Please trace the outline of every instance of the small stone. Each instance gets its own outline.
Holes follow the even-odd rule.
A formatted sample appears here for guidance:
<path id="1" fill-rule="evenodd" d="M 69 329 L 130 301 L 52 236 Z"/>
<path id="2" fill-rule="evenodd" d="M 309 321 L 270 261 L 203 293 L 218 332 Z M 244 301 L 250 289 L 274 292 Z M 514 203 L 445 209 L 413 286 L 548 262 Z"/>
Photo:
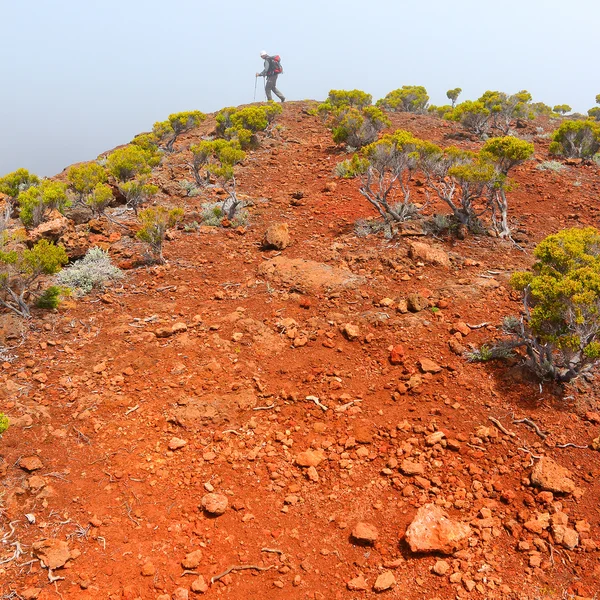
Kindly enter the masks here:
<path id="1" fill-rule="evenodd" d="M 35 456 L 25 457 L 20 459 L 19 463 L 19 467 L 26 471 L 31 472 L 38 470 L 43 468 L 43 464 L 39 457 Z"/>
<path id="2" fill-rule="evenodd" d="M 432 569 L 435 574 L 440 576 L 444 576 L 449 571 L 450 567 L 449 563 L 443 560 L 438 560 L 435 564 Z"/>
<path id="3" fill-rule="evenodd" d="M 306 475 L 310 481 L 317 482 L 319 481 L 319 476 L 317 471 L 315 467 L 311 465 L 306 471 Z"/>
<path id="4" fill-rule="evenodd" d="M 287 223 L 275 223 L 268 227 L 263 237 L 262 246 L 265 249 L 283 250 L 289 246 L 291 242 L 289 231 L 289 227 Z"/>
<path id="5" fill-rule="evenodd" d="M 576 530 L 569 528 L 565 528 L 564 535 L 561 543 L 564 548 L 570 549 L 574 549 L 579 543 L 579 535 Z"/>
<path id="6" fill-rule="evenodd" d="M 418 553 L 425 552 L 439 552 L 443 554 L 450 554 L 465 546 L 471 533 L 471 529 L 469 525 L 457 521 L 451 520 L 443 509 L 433 504 L 428 504 L 419 508 L 415 517 L 407 529 L 405 535 L 412 552 Z"/>
<path id="7" fill-rule="evenodd" d="M 200 565 L 202 557 L 202 551 L 199 549 L 191 552 L 187 554 L 181 564 L 184 569 L 195 569 Z"/>
<path id="8" fill-rule="evenodd" d="M 185 323 L 181 322 L 177 322 L 172 326 L 171 331 L 174 334 L 182 333 L 187 331 L 188 329 L 187 325 Z"/>
<path id="9" fill-rule="evenodd" d="M 433 361 L 427 358 L 423 358 L 418 361 L 421 369 L 423 373 L 433 373 L 431 374 L 439 373 L 442 369 L 442 367 Z"/>
<path id="10" fill-rule="evenodd" d="M 359 327 L 350 323 L 346 323 L 342 328 L 342 333 L 349 341 L 353 341 L 357 339 L 360 335 L 360 331 Z"/>
<path id="11" fill-rule="evenodd" d="M 228 500 L 226 496 L 222 494 L 216 493 L 211 493 L 204 495 L 201 501 L 201 505 L 203 509 L 207 512 L 212 515 L 218 516 L 223 514 L 226 510 L 228 505 Z"/>
<path id="12" fill-rule="evenodd" d="M 551 492 L 569 494 L 575 490 L 575 482 L 571 479 L 572 475 L 569 470 L 561 466 L 551 459 L 543 456 L 535 465 L 531 474 L 531 483 L 535 486 Z"/>
<path id="13" fill-rule="evenodd" d="M 347 582 L 347 586 L 348 590 L 353 591 L 365 591 L 368 589 L 368 585 L 366 579 L 361 575 Z"/>
<path id="14" fill-rule="evenodd" d="M 33 547 L 34 555 L 44 564 L 46 568 L 53 570 L 64 566 L 67 561 L 71 559 L 71 554 L 67 542 L 57 539 L 46 539 L 33 543 Z"/>
<path id="15" fill-rule="evenodd" d="M 446 267 L 450 265 L 450 259 L 448 254 L 441 248 L 432 246 L 426 243 L 420 242 L 411 242 L 409 246 L 409 254 L 410 258 L 416 261 L 421 261 Z"/>
<path id="16" fill-rule="evenodd" d="M 409 476 L 420 475 L 424 475 L 424 468 L 423 464 L 417 463 L 406 459 L 401 462 L 400 469 L 403 474 Z"/>
<path id="17" fill-rule="evenodd" d="M 20 592 L 20 597 L 24 600 L 36 600 L 42 592 L 42 588 L 29 587 L 24 590 Z"/>
<path id="18" fill-rule="evenodd" d="M 155 330 L 155 336 L 158 338 L 165 338 L 169 337 L 173 335 L 173 330 L 169 327 L 160 327 Z"/>
<path id="19" fill-rule="evenodd" d="M 358 522 L 354 527 L 351 534 L 354 539 L 360 543 L 372 545 L 376 541 L 378 536 L 378 532 L 377 528 L 373 525 L 369 523 L 365 522 Z"/>
<path id="20" fill-rule="evenodd" d="M 299 453 L 296 457 L 296 464 L 301 467 L 317 467 L 325 458 L 323 451 L 309 449 Z"/>
<path id="21" fill-rule="evenodd" d="M 409 311 L 417 313 L 423 310 L 429 306 L 429 302 L 428 299 L 416 293 L 412 293 L 407 298 L 407 306 Z"/>
<path id="22" fill-rule="evenodd" d="M 173 600 L 188 600 L 189 598 L 189 592 L 190 591 L 185 588 L 180 587 L 175 589 L 173 593 Z"/>
<path id="23" fill-rule="evenodd" d="M 105 362 L 103 362 L 96 364 L 93 368 L 93 372 L 97 374 L 101 373 L 105 371 L 106 371 L 107 366 Z"/>
<path id="24" fill-rule="evenodd" d="M 187 445 L 187 441 L 180 438 L 174 437 L 169 441 L 168 448 L 173 451 L 180 449 Z"/>
<path id="25" fill-rule="evenodd" d="M 142 565 L 141 572 L 141 576 L 147 577 L 154 576 L 156 572 L 156 569 L 152 562 L 148 561 Z"/>
<path id="26" fill-rule="evenodd" d="M 427 446 L 433 446 L 438 443 L 442 441 L 441 440 L 445 438 L 445 433 L 441 431 L 437 431 L 432 434 L 428 436 L 427 436 L 425 441 Z"/>
<path id="27" fill-rule="evenodd" d="M 389 360 L 392 365 L 400 365 L 404 363 L 405 357 L 405 351 L 402 345 L 395 345 L 390 352 Z"/>
<path id="28" fill-rule="evenodd" d="M 380 574 L 377 578 L 373 587 L 374 591 L 381 592 L 392 588 L 396 583 L 395 577 L 391 571 L 385 571 L 384 573 Z"/>
<path id="29" fill-rule="evenodd" d="M 204 577 L 200 575 L 192 582 L 191 587 L 192 591 L 196 593 L 204 593 L 208 591 L 209 587 Z"/>

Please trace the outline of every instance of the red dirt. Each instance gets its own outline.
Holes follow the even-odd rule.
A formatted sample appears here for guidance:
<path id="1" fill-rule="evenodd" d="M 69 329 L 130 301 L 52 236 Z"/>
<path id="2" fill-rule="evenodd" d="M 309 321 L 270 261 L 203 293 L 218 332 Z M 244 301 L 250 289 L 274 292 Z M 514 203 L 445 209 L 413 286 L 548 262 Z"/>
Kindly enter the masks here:
<path id="1" fill-rule="evenodd" d="M 17 421 L 0 440 L 0 590 L 5 598 L 34 597 L 45 598 L 184 598 L 199 574 L 209 583 L 206 597 L 320 599 L 372 596 L 377 575 L 391 569 L 397 584 L 383 596 L 408 600 L 463 597 L 541 599 L 592 597 L 600 591 L 599 455 L 590 448 L 556 447 L 568 443 L 586 446 L 600 434 L 600 424 L 584 417 L 597 410 L 595 382 L 580 381 L 564 390 L 536 382 L 513 365 L 468 363 L 447 345 L 455 323 L 490 324 L 470 331 L 461 344 L 477 346 L 496 335 L 502 316 L 519 313 L 519 300 L 506 284 L 510 271 L 531 265 L 531 250 L 542 237 L 568 226 L 595 224 L 598 212 L 599 166 L 575 163 L 558 174 L 534 168 L 547 157 L 548 141 L 530 125 L 526 131 L 536 143 L 536 159 L 516 169 L 518 188 L 510 194 L 510 213 L 523 253 L 509 243 L 486 237 L 433 241 L 451 254 L 451 267 L 423 265 L 408 258 L 409 238 L 355 237 L 354 220 L 375 215 L 353 180 L 334 179 L 333 168 L 343 157 L 318 119 L 306 113 L 307 103 L 286 103 L 278 121 L 284 128 L 249 156 L 237 175 L 238 189 L 254 201 L 247 230 L 209 229 L 175 233 L 165 249 L 168 265 L 128 270 L 124 283 L 50 313 L 39 313 L 29 325 L 15 361 L 3 363 L 0 410 Z M 402 537 L 418 508 L 430 502 L 442 505 L 457 520 L 475 524 L 467 548 L 445 558 L 451 567 L 443 577 L 430 571 L 441 556 L 412 554 Z M 337 290 L 291 288 L 257 275 L 262 264 L 280 254 L 346 269 L 366 279 L 359 287 Z M 541 494 L 528 483 L 534 458 L 521 448 L 550 457 L 571 470 L 578 492 L 564 496 Z M 548 530 L 530 534 L 522 525 L 540 513 L 567 512 L 571 528 L 580 520 L 580 544 L 571 551 L 555 543 Z M 178 179 L 188 177 L 185 152 L 178 152 L 155 172 L 166 203 L 185 206 L 191 223 L 202 199 L 175 197 Z M 459 128 L 431 116 L 392 115 L 393 125 L 444 145 Z M 53 583 L 32 553 L 32 544 L 46 537 L 68 541 L 74 558 L 50 575 L 63 578 Z M 404 314 L 378 304 L 382 298 L 402 298 L 417 291 L 444 308 Z M 260 251 L 261 236 L 271 222 L 288 222 L 293 244 L 281 253 Z M 213 490 L 228 497 L 226 513 L 216 518 L 201 511 L 201 497 Z M 422 385 L 408 392 L 404 383 L 426 357 L 442 367 L 439 373 L 422 375 Z M 373 546 L 359 545 L 349 534 L 361 520 L 376 526 L 379 535 Z M 295 464 L 295 456 L 311 447 L 325 458 L 311 471 Z M 426 466 L 422 479 L 403 475 L 397 466 L 407 457 Z M 128 237 L 113 246 L 115 256 L 131 261 L 140 251 Z M 209 122 L 176 143 L 181 151 L 212 129 Z M 234 565 L 256 565 L 266 570 L 233 571 L 211 586 L 210 579 Z M 155 330 L 180 322 L 188 329 L 170 337 L 156 338 Z M 35 454 L 44 468 L 28 474 L 18 461 Z M 184 574 L 183 558 L 200 548 L 201 563 Z M 404 365 L 389 364 L 390 346 L 404 346 Z M 348 591 L 346 583 L 363 574 L 369 591 Z M 347 322 L 359 326 L 359 337 L 351 342 L 340 331 Z M 549 435 L 543 439 L 514 416 L 532 420 Z M 427 447 L 424 438 L 439 429 L 446 441 Z M 502 434 L 488 418 L 497 418 L 515 437 Z M 174 436 L 187 442 L 181 449 L 168 450 Z M 478 525 L 490 509 L 492 526 Z M 24 553 L 9 561 L 17 541 Z M 303 192 L 301 201 L 291 204 L 293 192 Z M 306 396 L 317 396 L 326 411 Z M 457 143 L 475 149 L 477 141 Z"/>

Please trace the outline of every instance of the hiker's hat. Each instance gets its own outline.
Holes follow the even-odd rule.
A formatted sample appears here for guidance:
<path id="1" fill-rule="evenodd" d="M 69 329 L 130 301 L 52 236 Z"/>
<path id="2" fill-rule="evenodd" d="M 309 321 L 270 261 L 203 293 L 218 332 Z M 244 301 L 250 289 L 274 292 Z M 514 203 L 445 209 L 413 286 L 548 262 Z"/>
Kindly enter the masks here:
<path id="1" fill-rule="evenodd" d="M 260 54 L 261 57 L 263 57 L 267 56 L 267 52 L 264 50 L 262 50 Z"/>

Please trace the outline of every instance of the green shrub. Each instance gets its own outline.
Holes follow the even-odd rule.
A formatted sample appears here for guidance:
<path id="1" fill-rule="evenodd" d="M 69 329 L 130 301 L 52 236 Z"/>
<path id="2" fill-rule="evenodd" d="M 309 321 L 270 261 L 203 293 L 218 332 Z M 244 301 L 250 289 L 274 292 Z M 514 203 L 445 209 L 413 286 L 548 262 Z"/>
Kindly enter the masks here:
<path id="1" fill-rule="evenodd" d="M 120 280 L 124 277 L 123 272 L 112 264 L 111 260 L 107 252 L 97 247 L 93 247 L 88 250 L 83 258 L 75 262 L 59 272 L 56 278 L 57 283 L 70 289 L 73 293 L 77 297 L 89 294 L 94 289 L 103 289 L 107 282 Z"/>
<path id="2" fill-rule="evenodd" d="M 451 107 L 452 109 L 455 107 L 458 96 L 462 93 L 462 89 L 457 87 L 446 92 L 447 97 L 452 103 Z"/>
<path id="3" fill-rule="evenodd" d="M 600 107 L 594 107 L 588 110 L 588 116 L 597 121 L 600 121 Z"/>
<path id="4" fill-rule="evenodd" d="M 484 103 L 480 101 L 472 101 L 468 100 L 457 105 L 452 111 L 445 114 L 444 118 L 461 123 L 462 126 L 469 131 L 479 136 L 484 136 L 489 131 L 491 114 L 490 110 L 486 107 Z"/>
<path id="5" fill-rule="evenodd" d="M 354 89 L 356 90 L 330 90 L 326 101 L 317 108 L 318 113 L 324 110 L 328 112 L 338 108 L 349 107 L 360 109 L 372 105 L 372 96 L 369 94 L 360 90 Z"/>
<path id="6" fill-rule="evenodd" d="M 360 165 L 362 171 L 360 192 L 376 209 L 390 230 L 393 223 L 403 222 L 415 216 L 416 212 L 415 207 L 411 200 L 410 182 L 419 166 L 419 150 L 427 145 L 409 132 L 404 130 L 397 130 L 394 134 L 390 134 L 364 148 L 362 152 L 364 163 Z M 402 198 L 401 202 L 397 203 L 393 201 L 399 194 Z"/>
<path id="7" fill-rule="evenodd" d="M 112 189 L 107 183 L 98 183 L 87 197 L 85 201 L 86 205 L 90 208 L 95 216 L 99 216 L 103 214 L 106 208 L 113 202 L 114 198 Z"/>
<path id="8" fill-rule="evenodd" d="M 439 106 L 433 105 L 428 105 L 428 113 L 435 115 L 441 118 L 446 118 L 446 115 L 449 115 L 452 111 L 454 107 L 450 105 L 443 105 Z"/>
<path id="9" fill-rule="evenodd" d="M 583 229 L 568 229 L 547 237 L 535 248 L 534 255 L 537 260 L 530 272 L 519 272 L 514 274 L 511 280 L 513 287 L 522 292 L 524 307 L 522 319 L 509 319 L 504 328 L 513 338 L 512 347 L 525 347 L 528 363 L 539 376 L 568 382 L 597 363 L 600 358 L 600 342 L 598 338 L 600 330 L 600 232 L 593 227 Z"/>
<path id="10" fill-rule="evenodd" d="M 36 227 L 43 222 L 45 211 L 54 209 L 63 212 L 65 208 L 70 205 L 67 195 L 67 189 L 65 184 L 61 182 L 44 179 L 37 185 L 32 185 L 18 195 L 18 201 L 20 209 L 19 216 L 24 225 L 28 227 Z"/>
<path id="11" fill-rule="evenodd" d="M 119 188 L 126 198 L 127 205 L 131 207 L 137 216 L 139 207 L 158 193 L 159 189 L 156 185 L 148 183 L 145 177 L 125 182 Z"/>
<path id="12" fill-rule="evenodd" d="M 138 147 L 152 155 L 158 154 L 159 148 L 159 140 L 154 133 L 146 133 L 142 134 L 137 134 L 130 143 L 130 144 Z"/>
<path id="13" fill-rule="evenodd" d="M 168 152 L 172 152 L 174 148 L 174 143 L 181 134 L 200 125 L 206 119 L 206 115 L 199 111 L 186 111 L 172 114 L 171 113 L 166 121 L 155 123 L 153 127 L 153 134 L 157 140 L 167 140 L 165 148 Z M 143 142 L 146 143 L 148 139 Z"/>
<path id="14" fill-rule="evenodd" d="M 7 416 L 5 414 L 0 412 L 0 435 L 1 435 L 6 432 L 9 427 L 9 420 Z"/>
<path id="15" fill-rule="evenodd" d="M 139 213 L 139 218 L 142 225 L 141 229 L 137 232 L 136 237 L 142 241 L 148 244 L 157 261 L 161 263 L 165 262 L 163 255 L 163 246 L 167 231 L 175 226 L 183 218 L 184 212 L 181 208 L 168 209 L 162 206 L 158 206 L 145 209 Z"/>
<path id="16" fill-rule="evenodd" d="M 530 93 L 525 90 L 523 90 L 515 94 L 509 95 L 503 92 L 493 91 L 486 91 L 479 100 L 490 112 L 492 120 L 492 127 L 498 130 L 505 135 L 509 133 L 512 122 L 516 119 L 523 118 L 531 118 L 530 106 L 532 98 Z"/>
<path id="17" fill-rule="evenodd" d="M 28 170 L 21 168 L 0 178 L 0 193 L 5 194 L 14 202 L 20 193 L 27 190 L 30 186 L 37 185 L 41 182 L 35 174 L 30 174 Z"/>
<path id="18" fill-rule="evenodd" d="M 532 118 L 540 116 L 551 117 L 554 113 L 551 107 L 542 102 L 533 103 L 529 104 L 529 112 Z"/>
<path id="19" fill-rule="evenodd" d="M 600 148 L 600 124 L 589 120 L 579 121 L 567 120 L 562 123 L 558 129 L 554 132 L 550 146 L 550 154 L 579 158 L 588 158 L 597 153 Z"/>
<path id="20" fill-rule="evenodd" d="M 97 185 L 107 182 L 107 175 L 105 169 L 96 163 L 89 163 L 70 168 L 67 174 L 67 178 L 71 188 L 76 194 L 78 202 L 84 202 L 89 195 L 93 192 Z"/>
<path id="21" fill-rule="evenodd" d="M 380 131 L 391 124 L 389 120 L 379 108 L 372 106 L 368 106 L 364 108 L 359 109 L 352 107 L 345 107 L 337 109 L 331 114 L 330 125 L 332 132 L 333 139 L 336 144 L 344 143 L 353 148 L 360 148 L 376 140 Z"/>
<path id="22" fill-rule="evenodd" d="M 116 150 L 109 155 L 107 159 L 107 169 L 117 181 L 124 182 L 140 176 L 149 174 L 153 166 L 157 165 L 160 159 L 159 156 L 137 145 L 130 145 Z"/>
<path id="23" fill-rule="evenodd" d="M 426 89 L 422 86 L 404 86 L 389 93 L 382 99 L 377 102 L 377 106 L 389 111 L 400 112 L 410 112 L 414 113 L 425 112 L 429 99 Z"/>
<path id="24" fill-rule="evenodd" d="M 4 248 L 0 250 L 0 304 L 6 308 L 25 318 L 30 317 L 30 310 L 28 302 L 28 296 L 39 296 L 33 286 L 42 275 L 53 275 L 59 271 L 63 265 L 67 263 L 68 257 L 63 247 L 52 244 L 46 240 L 41 240 L 30 249 L 19 247 L 12 249 Z"/>
<path id="25" fill-rule="evenodd" d="M 218 135 L 228 140 L 237 140 L 242 148 L 255 147 L 258 145 L 258 139 L 256 133 L 267 130 L 277 115 L 282 112 L 282 108 L 279 104 L 271 103 L 259 106 L 252 106 L 241 109 L 237 109 L 229 107 L 223 109 L 218 113 L 216 118 Z"/>
<path id="26" fill-rule="evenodd" d="M 60 303 L 61 295 L 63 292 L 63 288 L 56 286 L 51 286 L 44 290 L 39 297 L 36 302 L 36 307 L 44 309 L 57 309 Z"/>
<path id="27" fill-rule="evenodd" d="M 567 104 L 561 104 L 563 105 L 558 105 L 554 106 L 553 110 L 554 112 L 559 114 L 564 115 L 572 111 L 572 107 Z"/>
<path id="28" fill-rule="evenodd" d="M 364 159 L 361 159 L 358 154 L 354 154 L 352 159 L 347 159 L 337 164 L 334 170 L 335 175 L 342 178 L 349 179 L 353 178 L 365 172 L 367 165 Z"/>

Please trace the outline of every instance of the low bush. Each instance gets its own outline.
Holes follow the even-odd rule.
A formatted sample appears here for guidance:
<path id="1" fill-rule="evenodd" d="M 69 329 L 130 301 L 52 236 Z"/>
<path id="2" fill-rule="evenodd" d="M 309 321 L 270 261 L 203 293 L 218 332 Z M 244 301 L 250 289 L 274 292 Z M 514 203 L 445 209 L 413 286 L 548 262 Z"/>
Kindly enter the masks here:
<path id="1" fill-rule="evenodd" d="M 484 136 L 489 131 L 490 127 L 491 112 L 482 101 L 472 101 L 468 100 L 459 104 L 451 111 L 445 114 L 444 118 L 461 123 L 462 126 L 469 131 L 479 136 Z"/>
<path id="2" fill-rule="evenodd" d="M 165 149 L 168 153 L 173 151 L 175 142 L 181 134 L 198 126 L 206 119 L 206 115 L 199 111 L 186 111 L 172 114 L 171 113 L 166 121 L 158 122 L 153 125 L 153 134 L 157 140 L 166 140 Z M 144 140 L 145 144 L 150 140 Z"/>
<path id="3" fill-rule="evenodd" d="M 158 186 L 149 183 L 145 177 L 141 177 L 141 178 L 128 181 L 120 185 L 119 188 L 126 198 L 127 205 L 133 209 L 136 215 L 140 206 L 149 200 L 158 193 L 159 189 Z"/>
<path id="4" fill-rule="evenodd" d="M 40 296 L 34 286 L 43 275 L 55 275 L 68 260 L 67 255 L 63 247 L 54 245 L 46 240 L 40 240 L 31 249 L 23 248 L 20 244 L 16 244 L 11 249 L 9 242 L 0 251 L 0 304 L 6 308 L 25 318 L 30 318 L 30 298 L 35 299 Z"/>
<path id="5" fill-rule="evenodd" d="M 576 121 L 572 120 L 568 120 L 563 122 L 553 135 L 549 150 L 551 154 L 577 158 L 590 158 L 600 150 L 600 124 L 594 121 L 588 120 Z"/>
<path id="6" fill-rule="evenodd" d="M 3 413 L 0 412 L 0 435 L 1 435 L 7 431 L 9 427 L 9 420 L 7 416 Z"/>
<path id="7" fill-rule="evenodd" d="M 0 192 L 8 196 L 11 201 L 11 203 L 15 201 L 20 193 L 25 191 L 30 187 L 34 185 L 38 185 L 40 182 L 39 178 L 24 168 L 21 168 L 0 178 Z"/>
<path id="8" fill-rule="evenodd" d="M 118 182 L 125 182 L 140 176 L 146 175 L 150 173 L 152 168 L 160 163 L 160 156 L 140 146 L 134 144 L 115 150 L 107 157 L 106 164 L 108 170 Z"/>
<path id="9" fill-rule="evenodd" d="M 48 309 L 56 309 L 60 304 L 61 296 L 65 294 L 65 289 L 58 286 L 50 286 L 43 291 L 37 300 L 35 304 L 37 308 Z"/>
<path id="10" fill-rule="evenodd" d="M 113 189 L 107 183 L 98 183 L 87 197 L 85 203 L 91 210 L 95 216 L 101 216 L 109 205 L 114 201 Z"/>
<path id="11" fill-rule="evenodd" d="M 67 196 L 67 188 L 65 184 L 61 182 L 44 179 L 37 185 L 33 185 L 29 187 L 24 191 L 19 193 L 17 200 L 20 208 L 19 216 L 21 220 L 26 227 L 36 227 L 43 222 L 45 212 L 54 209 L 62 212 L 71 204 Z"/>
<path id="12" fill-rule="evenodd" d="M 560 172 L 566 169 L 565 165 L 564 165 L 558 161 L 553 160 L 549 161 L 544 161 L 536 166 L 536 169 L 542 171 L 552 171 L 556 173 Z"/>
<path id="13" fill-rule="evenodd" d="M 567 104 L 564 104 L 560 105 L 556 105 L 553 107 L 553 111 L 561 115 L 564 115 L 571 112 L 572 110 L 571 106 Z"/>
<path id="14" fill-rule="evenodd" d="M 377 106 L 386 110 L 396 112 L 403 112 L 420 113 L 426 110 L 429 99 L 426 89 L 422 86 L 404 86 L 389 93 L 382 99 L 377 102 Z"/>
<path id="15" fill-rule="evenodd" d="M 89 294 L 94 289 L 98 289 L 102 290 L 107 282 L 121 280 L 124 276 L 122 271 L 113 265 L 108 253 L 97 247 L 93 247 L 88 250 L 83 258 L 64 269 L 57 275 L 56 280 L 59 285 L 69 288 L 75 296 L 81 296 Z"/>
<path id="16" fill-rule="evenodd" d="M 257 133 L 267 130 L 274 120 L 276 116 L 282 112 L 281 104 L 269 103 L 265 105 L 247 107 L 239 110 L 231 107 L 225 108 L 218 113 L 216 118 L 218 135 L 228 140 L 237 140 L 242 148 L 254 147 L 258 146 L 258 140 Z"/>
<path id="17" fill-rule="evenodd" d="M 523 312 L 520 318 L 505 319 L 504 329 L 512 338 L 504 347 L 525 349 L 529 366 L 541 377 L 567 382 L 593 367 L 600 358 L 600 232 L 592 226 L 584 229 L 568 229 L 547 237 L 535 248 L 534 255 L 537 260 L 530 272 L 515 273 L 511 280 L 513 287 L 522 293 Z"/>
<path id="18" fill-rule="evenodd" d="M 83 203 L 93 191 L 97 185 L 106 183 L 107 179 L 107 175 L 105 169 L 96 163 L 82 164 L 84 165 L 73 166 L 68 170 L 67 177 L 70 187 L 76 195 L 77 202 Z"/>
<path id="19" fill-rule="evenodd" d="M 142 225 L 141 229 L 137 232 L 136 237 L 149 245 L 151 251 L 157 262 L 164 263 L 163 250 L 164 241 L 168 230 L 176 226 L 179 221 L 183 218 L 184 214 L 183 209 L 179 208 L 168 209 L 162 206 L 148 208 L 140 212 L 139 218 Z"/>

